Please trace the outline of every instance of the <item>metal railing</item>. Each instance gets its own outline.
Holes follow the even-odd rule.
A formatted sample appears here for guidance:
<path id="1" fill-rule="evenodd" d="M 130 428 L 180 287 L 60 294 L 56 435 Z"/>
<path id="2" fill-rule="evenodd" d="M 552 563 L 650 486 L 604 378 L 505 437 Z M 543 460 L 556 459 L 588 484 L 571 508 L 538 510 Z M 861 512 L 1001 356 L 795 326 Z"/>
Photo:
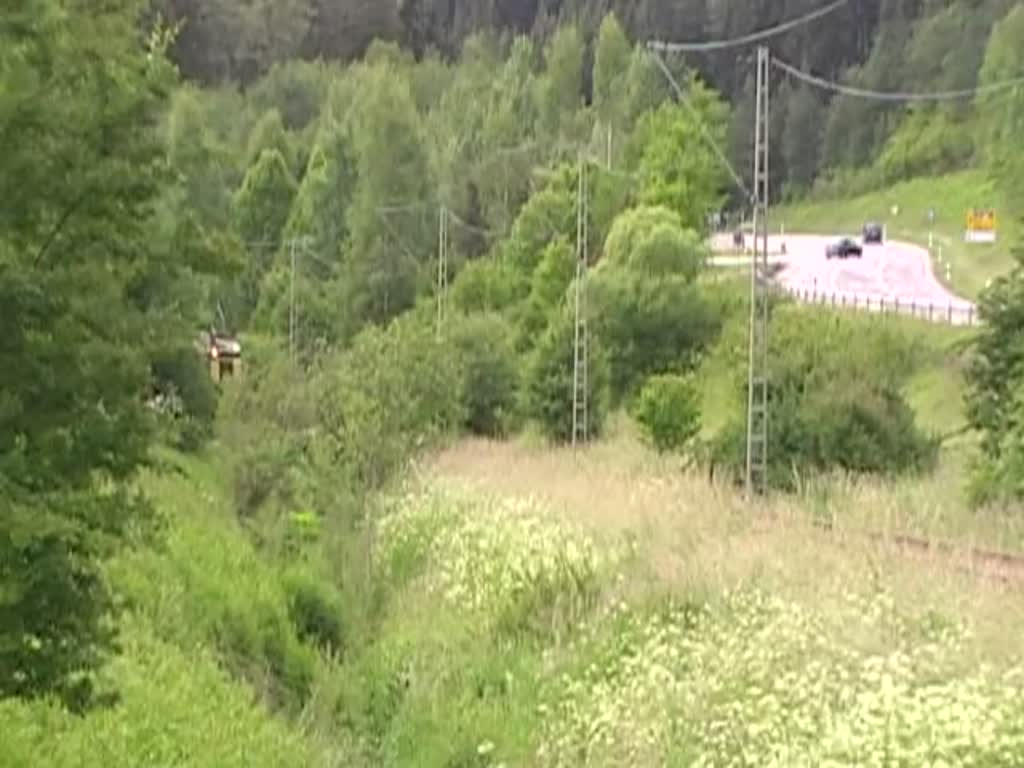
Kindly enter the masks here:
<path id="1" fill-rule="evenodd" d="M 976 306 L 965 302 L 951 301 L 945 303 L 932 300 L 908 299 L 877 294 L 837 291 L 822 291 L 818 289 L 778 283 L 780 290 L 801 302 L 887 315 L 900 315 L 922 319 L 930 322 L 950 325 L 975 327 L 981 325 L 981 319 Z"/>

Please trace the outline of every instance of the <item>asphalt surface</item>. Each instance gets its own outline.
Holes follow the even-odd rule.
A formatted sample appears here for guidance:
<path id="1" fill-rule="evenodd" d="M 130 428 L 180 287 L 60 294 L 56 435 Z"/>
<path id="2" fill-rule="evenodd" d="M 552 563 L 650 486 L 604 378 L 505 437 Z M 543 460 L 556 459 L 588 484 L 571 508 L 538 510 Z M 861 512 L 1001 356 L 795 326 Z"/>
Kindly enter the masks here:
<path id="1" fill-rule="evenodd" d="M 929 251 L 916 245 L 892 240 L 880 245 L 864 245 L 862 258 L 825 259 L 826 246 L 839 238 L 808 235 L 769 236 L 769 261 L 781 267 L 774 279 L 786 291 L 802 301 L 857 307 L 872 311 L 911 314 L 938 322 L 947 322 L 959 325 L 977 323 L 977 310 L 973 304 L 951 293 L 934 275 Z M 724 267 L 740 267 L 749 265 L 749 256 L 719 255 L 712 258 L 712 265 Z M 734 251 L 731 234 L 714 237 L 712 250 L 722 255 Z M 747 246 L 752 246 L 752 237 L 747 235 Z M 787 254 L 780 254 L 784 242 Z"/>

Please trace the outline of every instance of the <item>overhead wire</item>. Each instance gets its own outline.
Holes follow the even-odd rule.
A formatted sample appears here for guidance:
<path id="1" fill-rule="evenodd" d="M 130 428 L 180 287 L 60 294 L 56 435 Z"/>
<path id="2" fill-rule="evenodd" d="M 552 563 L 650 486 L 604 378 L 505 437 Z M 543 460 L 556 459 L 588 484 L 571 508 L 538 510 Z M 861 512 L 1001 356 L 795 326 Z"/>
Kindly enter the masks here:
<path id="1" fill-rule="evenodd" d="M 767 39 L 778 36 L 830 14 L 848 4 L 851 0 L 836 0 L 829 5 L 795 19 L 781 23 L 773 27 L 733 38 L 715 41 L 695 42 L 674 42 L 652 41 L 647 44 L 649 49 L 668 53 L 687 52 L 709 52 L 744 46 Z"/>
<path id="2" fill-rule="evenodd" d="M 771 60 L 773 65 L 790 76 L 807 84 L 843 95 L 880 101 L 901 102 L 953 101 L 975 97 L 983 94 L 996 92 L 1024 85 L 1024 76 L 969 89 L 928 92 L 879 91 L 846 85 L 825 79 L 802 71 L 772 55 Z"/>
<path id="3" fill-rule="evenodd" d="M 692 104 L 663 59 L 657 52 L 652 50 L 651 55 L 668 80 L 680 103 L 686 107 L 694 117 L 697 125 L 706 143 L 715 154 L 722 165 L 728 171 L 737 187 L 748 199 L 752 199 L 753 194 L 729 160 L 726 154 L 711 135 L 703 118 Z"/>

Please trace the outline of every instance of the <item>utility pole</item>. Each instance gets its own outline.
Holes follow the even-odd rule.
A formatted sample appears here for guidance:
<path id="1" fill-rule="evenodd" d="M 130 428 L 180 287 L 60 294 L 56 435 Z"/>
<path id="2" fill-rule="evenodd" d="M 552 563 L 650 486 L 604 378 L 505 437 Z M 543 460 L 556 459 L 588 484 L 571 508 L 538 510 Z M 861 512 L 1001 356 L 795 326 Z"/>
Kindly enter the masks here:
<path id="1" fill-rule="evenodd" d="M 575 289 L 575 312 L 572 443 L 574 449 L 581 443 L 589 440 L 589 335 L 587 319 L 586 289 L 588 266 L 588 196 L 587 159 L 581 155 L 579 162 L 577 204 L 577 257 Z"/>
<path id="2" fill-rule="evenodd" d="M 289 240 L 290 256 L 290 296 L 289 319 L 289 352 L 290 360 L 294 365 L 295 357 L 296 329 L 295 277 L 296 269 L 296 240 L 293 238 Z"/>
<path id="3" fill-rule="evenodd" d="M 440 210 L 439 227 L 438 265 L 437 284 L 437 326 L 436 330 L 438 342 L 443 338 L 443 329 L 446 313 L 448 281 L 448 212 L 446 207 L 442 205 Z"/>
<path id="4" fill-rule="evenodd" d="M 751 268 L 751 304 L 748 380 L 747 438 L 746 453 L 746 490 L 748 498 L 766 490 L 768 461 L 768 303 L 769 297 L 768 244 L 769 150 L 769 122 L 770 56 L 768 48 L 758 47 L 757 58 L 753 208 L 754 244 Z"/>

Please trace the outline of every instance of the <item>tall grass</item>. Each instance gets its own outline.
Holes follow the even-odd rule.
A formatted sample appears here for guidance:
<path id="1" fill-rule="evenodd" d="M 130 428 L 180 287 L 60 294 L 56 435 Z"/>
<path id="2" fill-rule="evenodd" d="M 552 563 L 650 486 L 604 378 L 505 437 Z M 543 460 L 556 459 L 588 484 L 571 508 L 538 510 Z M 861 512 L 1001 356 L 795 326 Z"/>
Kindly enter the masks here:
<path id="1" fill-rule="evenodd" d="M 219 666 L 215 658 L 201 647 L 183 648 L 158 638 L 144 622 L 130 621 L 123 634 L 123 652 L 105 673 L 105 682 L 116 687 L 121 699 L 115 707 L 75 717 L 50 702 L 21 703 L 0 701 L 0 764 L 49 768 L 168 766 L 224 768 L 303 768 L 332 765 L 325 755 L 314 750 L 298 731 L 270 716 L 244 687 L 239 686 Z"/>

